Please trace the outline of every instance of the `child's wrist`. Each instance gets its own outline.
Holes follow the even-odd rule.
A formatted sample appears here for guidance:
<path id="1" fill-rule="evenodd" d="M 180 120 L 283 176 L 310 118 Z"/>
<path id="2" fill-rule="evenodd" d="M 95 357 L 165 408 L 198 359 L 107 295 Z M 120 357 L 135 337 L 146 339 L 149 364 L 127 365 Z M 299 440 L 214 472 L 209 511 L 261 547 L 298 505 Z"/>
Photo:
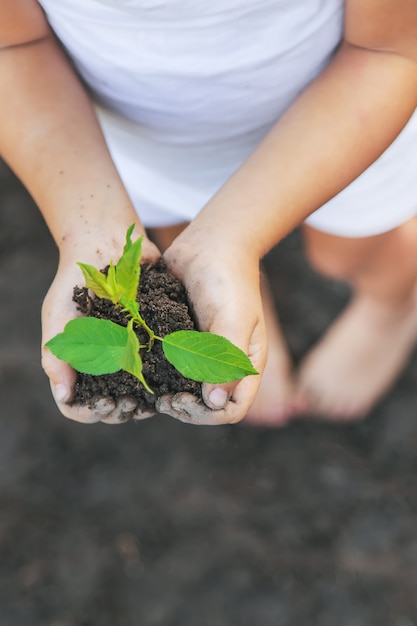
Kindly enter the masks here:
<path id="1" fill-rule="evenodd" d="M 135 228 L 132 236 L 134 240 L 140 236 L 144 236 L 143 245 L 143 259 L 154 258 L 157 254 L 156 248 L 147 237 L 143 227 L 134 220 L 122 228 L 120 222 L 108 224 L 86 225 L 77 224 L 66 229 L 59 235 L 55 237 L 60 256 L 61 262 L 75 262 L 80 261 L 98 264 L 101 260 L 105 266 L 111 258 L 115 263 L 121 255 L 125 244 L 126 229 L 135 222 Z"/>
<path id="2" fill-rule="evenodd" d="M 257 242 L 251 234 L 250 228 L 241 224 L 235 224 L 231 225 L 230 221 L 209 219 L 206 213 L 203 217 L 198 216 L 181 234 L 174 242 L 177 249 L 184 254 L 207 255 L 210 260 L 214 255 L 227 259 L 233 260 L 253 266 L 258 264 L 264 253 L 263 242 Z"/>
<path id="3" fill-rule="evenodd" d="M 230 241 L 227 237 L 213 236 L 208 233 L 190 232 L 186 229 L 173 243 L 164 254 L 169 267 L 181 280 L 187 281 L 188 277 L 197 275 L 206 272 L 207 268 L 218 266 L 228 272 L 243 273 L 248 279 L 252 278 L 257 279 L 260 260 L 256 250 L 240 245 L 234 240 Z"/>

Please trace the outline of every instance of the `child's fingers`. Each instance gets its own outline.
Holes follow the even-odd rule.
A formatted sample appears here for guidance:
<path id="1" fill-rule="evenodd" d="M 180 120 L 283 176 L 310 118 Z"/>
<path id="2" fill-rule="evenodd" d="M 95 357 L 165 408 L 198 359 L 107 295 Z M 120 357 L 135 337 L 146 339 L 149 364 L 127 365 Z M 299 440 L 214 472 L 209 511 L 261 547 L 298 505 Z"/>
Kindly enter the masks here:
<path id="1" fill-rule="evenodd" d="M 43 369 L 50 380 L 51 388 L 55 400 L 58 405 L 67 403 L 72 399 L 73 389 L 76 378 L 76 373 L 69 365 L 56 358 L 47 348 L 43 347 L 41 360 Z"/>
<path id="2" fill-rule="evenodd" d="M 232 398 L 233 392 L 239 381 L 234 382 L 221 385 L 215 385 L 204 383 L 202 387 L 202 393 L 205 404 L 212 410 L 219 410 L 225 408 L 228 401 Z"/>
<path id="3" fill-rule="evenodd" d="M 70 404 L 67 402 L 60 402 L 54 397 L 57 405 L 62 414 L 67 418 L 85 424 L 91 424 L 101 422 L 111 425 L 124 423 L 130 419 L 143 419 L 143 417 L 139 417 L 139 411 L 137 411 L 137 400 L 129 396 L 122 396 L 117 402 L 110 398 L 101 397 L 96 399 L 91 405 L 82 404 L 80 403 Z M 151 417 L 150 413 L 145 417 Z M 154 416 L 155 410 L 152 414 Z M 54 390 L 52 386 L 53 394 Z"/>
<path id="4" fill-rule="evenodd" d="M 66 403 L 60 402 L 55 399 L 58 407 L 63 416 L 74 421 L 86 424 L 90 424 L 95 423 L 101 421 L 103 416 L 99 413 L 90 408 L 86 405 L 76 404 L 71 405 Z M 52 390 L 53 393 L 53 387 Z"/>
<path id="5" fill-rule="evenodd" d="M 158 412 L 172 417 L 186 423 L 198 425 L 214 425 L 224 423 L 213 418 L 213 411 L 208 408 L 202 401 L 191 394 L 184 392 L 185 393 L 168 394 L 161 397 L 156 400 L 156 408 Z M 218 411 L 219 415 L 224 411 Z"/>
<path id="6" fill-rule="evenodd" d="M 138 407 L 134 412 L 132 416 L 132 420 L 139 421 L 143 420 L 148 419 L 156 415 L 157 411 L 155 410 L 149 410 L 145 411 L 141 409 Z"/>
<path id="7" fill-rule="evenodd" d="M 118 424 L 123 423 L 127 421 L 133 417 L 136 408 L 138 403 L 136 399 L 130 396 L 123 396 L 118 399 L 117 403 L 113 402 L 114 407 L 109 413 L 102 417 L 100 421 L 107 424 Z"/>
<path id="8" fill-rule="evenodd" d="M 212 410 L 204 404 L 204 402 L 192 394 L 183 392 L 172 395 L 165 395 L 158 399 L 156 403 L 156 407 L 159 412 L 168 415 L 185 423 L 197 425 L 220 425 L 236 423 L 242 419 L 242 407 L 230 400 L 224 409 Z"/>
<path id="9" fill-rule="evenodd" d="M 96 399 L 91 405 L 79 404 L 71 404 L 74 386 L 77 374 L 69 365 L 55 357 L 47 348 L 42 348 L 42 365 L 50 381 L 52 394 L 60 412 L 66 417 L 71 420 L 83 423 L 90 423 L 103 422 L 109 424 L 117 424 L 122 423 L 132 417 L 137 405 L 137 401 L 127 396 L 123 396 L 117 403 L 113 399 L 101 397 Z"/>
<path id="10" fill-rule="evenodd" d="M 156 408 L 158 412 L 166 414 L 183 422 L 198 425 L 220 425 L 237 423 L 244 418 L 254 399 L 259 385 L 259 376 L 249 376 L 241 380 L 227 385 L 213 385 L 203 384 L 203 397 L 204 401 L 189 393 L 180 393 L 162 396 L 156 400 Z M 223 401 L 226 395 L 225 403 L 221 406 L 215 406 L 210 397 L 214 393 L 216 402 Z"/>
<path id="11" fill-rule="evenodd" d="M 242 321 L 232 324 L 225 324 L 223 320 L 217 321 L 210 329 L 211 332 L 216 332 L 225 336 L 247 354 L 254 368 L 258 371 L 259 375 L 251 375 L 242 379 L 228 383 L 215 385 L 206 383 L 202 384 L 202 393 L 205 404 L 214 411 L 226 410 L 225 417 L 232 422 L 242 420 L 254 400 L 260 381 L 260 375 L 263 371 L 265 366 L 267 353 L 266 346 L 266 338 L 263 320 L 257 320 L 252 328 Z M 238 412 L 240 416 L 237 420 Z"/>

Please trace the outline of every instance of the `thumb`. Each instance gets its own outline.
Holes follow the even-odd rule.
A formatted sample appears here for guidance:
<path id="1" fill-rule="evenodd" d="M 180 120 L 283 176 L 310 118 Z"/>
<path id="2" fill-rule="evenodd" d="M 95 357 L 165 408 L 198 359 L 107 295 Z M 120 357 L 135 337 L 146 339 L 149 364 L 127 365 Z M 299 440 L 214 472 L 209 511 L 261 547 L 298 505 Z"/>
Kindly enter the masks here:
<path id="1" fill-rule="evenodd" d="M 50 381 L 52 393 L 57 404 L 66 403 L 72 399 L 73 389 L 76 379 L 76 373 L 68 364 L 56 357 L 45 345 L 50 339 L 62 331 L 68 321 L 81 315 L 72 299 L 71 295 L 73 287 L 77 283 L 79 276 L 71 267 L 71 271 L 64 271 L 59 269 L 42 305 L 42 347 L 41 354 L 42 366 Z"/>
<path id="2" fill-rule="evenodd" d="M 203 383 L 202 388 L 202 394 L 204 403 L 212 410 L 219 410 L 224 409 L 230 400 L 237 400 L 239 395 L 239 401 L 249 405 L 253 399 L 259 382 L 259 376 L 249 376 L 243 381 L 240 379 L 221 384 L 215 384 Z M 261 349 L 263 333 L 263 326 L 258 319 L 254 327 L 242 325 L 238 323 L 231 325 L 221 325 L 221 329 L 215 325 L 211 326 L 210 331 L 220 335 L 224 336 L 242 350 L 250 359 L 254 368 L 259 372 L 263 372 L 265 357 Z M 238 385 L 241 392 L 237 391 Z"/>
<path id="3" fill-rule="evenodd" d="M 223 409 L 231 398 L 236 387 L 239 381 L 232 381 L 234 382 L 220 385 L 219 384 L 215 385 L 206 383 L 203 383 L 202 388 L 202 394 L 204 402 L 210 409 L 217 410 Z"/>
<path id="4" fill-rule="evenodd" d="M 248 348 L 250 339 L 247 335 L 247 329 L 238 322 L 233 323 L 230 317 L 237 319 L 234 315 L 229 312 L 228 319 L 225 318 L 225 312 L 223 309 L 221 319 L 212 320 L 209 328 L 209 332 L 225 337 L 245 353 L 248 354 Z M 202 390 L 203 401 L 210 409 L 217 410 L 223 409 L 231 398 L 239 380 L 236 380 L 231 382 L 220 384 L 203 383 Z"/>
<path id="5" fill-rule="evenodd" d="M 68 364 L 61 361 L 51 353 L 49 349 L 43 346 L 42 347 L 42 367 L 50 381 L 51 389 L 52 393 L 57 404 L 66 403 L 72 399 L 73 389 L 76 379 L 76 373 Z"/>

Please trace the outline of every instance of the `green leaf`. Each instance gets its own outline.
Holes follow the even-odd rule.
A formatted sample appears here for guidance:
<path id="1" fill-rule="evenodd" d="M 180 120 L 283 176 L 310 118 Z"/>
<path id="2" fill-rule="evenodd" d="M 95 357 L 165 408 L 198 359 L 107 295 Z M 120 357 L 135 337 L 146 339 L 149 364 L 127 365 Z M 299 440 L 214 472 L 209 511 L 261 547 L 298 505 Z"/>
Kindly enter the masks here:
<path id="1" fill-rule="evenodd" d="M 123 289 L 123 296 L 121 300 L 123 304 L 136 299 L 137 292 L 140 278 L 140 262 L 142 251 L 142 245 L 143 237 L 139 237 L 133 244 L 131 240 L 131 235 L 134 225 L 127 230 L 126 241 L 123 253 L 116 266 L 116 276 L 117 282 Z"/>
<path id="2" fill-rule="evenodd" d="M 112 301 L 116 304 L 120 296 L 122 289 L 118 284 L 116 278 L 116 270 L 114 265 L 112 261 L 110 262 L 107 274 L 107 278 L 106 282 L 108 287 L 109 293 L 113 294 L 112 295 Z"/>
<path id="3" fill-rule="evenodd" d="M 139 353 L 140 348 L 138 339 L 133 329 L 133 321 L 131 320 L 128 325 L 127 329 L 128 333 L 128 342 L 121 360 L 122 369 L 139 379 L 140 381 L 150 393 L 153 393 L 143 377 L 142 371 L 143 367 L 142 360 Z"/>
<path id="4" fill-rule="evenodd" d="M 98 297 L 110 299 L 114 296 L 114 292 L 112 292 L 111 287 L 108 285 L 107 280 L 105 275 L 93 266 L 91 265 L 79 262 L 77 263 L 81 269 L 83 273 L 87 288 L 91 289 Z"/>
<path id="5" fill-rule="evenodd" d="M 248 375 L 259 374 L 253 367 L 247 355 L 224 337 L 210 333 L 195 331 L 177 331 L 163 337 L 162 344 L 164 353 L 168 361 L 184 376 L 196 381 L 216 384 L 229 382 L 240 379 Z"/>
<path id="6" fill-rule="evenodd" d="M 133 244 L 132 239 L 131 241 L 131 236 L 135 227 L 135 224 L 131 224 L 133 225 L 130 225 L 126 233 L 126 242 L 124 247 L 123 254 L 127 253 L 130 248 Z"/>
<path id="7" fill-rule="evenodd" d="M 128 341 L 128 329 L 108 320 L 87 317 L 71 320 L 65 327 L 64 332 L 57 335 L 45 344 L 54 355 L 70 364 L 74 369 L 82 373 L 97 375 L 114 373 L 122 369 L 122 362 Z"/>

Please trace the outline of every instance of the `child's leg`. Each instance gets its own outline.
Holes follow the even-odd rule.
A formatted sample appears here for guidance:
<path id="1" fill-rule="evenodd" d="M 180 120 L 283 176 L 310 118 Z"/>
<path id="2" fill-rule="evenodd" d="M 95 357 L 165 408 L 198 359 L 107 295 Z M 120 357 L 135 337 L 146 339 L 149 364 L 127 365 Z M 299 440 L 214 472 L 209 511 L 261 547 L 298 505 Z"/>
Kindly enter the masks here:
<path id="1" fill-rule="evenodd" d="M 257 395 L 244 421 L 259 426 L 280 426 L 288 422 L 291 417 L 305 411 L 308 405 L 305 395 L 297 386 L 295 381 L 292 361 L 284 338 L 279 323 L 276 310 L 266 277 L 262 275 L 261 291 L 268 342 L 268 358 Z"/>
<path id="2" fill-rule="evenodd" d="M 417 270 L 417 217 L 401 226 L 381 235 L 359 239 L 350 239 L 328 235 L 308 227 L 304 228 L 307 255 L 312 265 L 327 276 L 348 281 L 354 289 L 353 300 L 301 363 L 299 374 L 299 387 L 310 396 L 312 413 L 327 417 L 351 419 L 364 416 L 391 386 L 406 364 L 417 338 L 417 300 L 416 296 Z"/>
<path id="3" fill-rule="evenodd" d="M 171 244 L 178 235 L 185 229 L 188 224 L 186 223 L 178 224 L 164 227 L 147 229 L 148 233 L 159 249 L 163 253 Z"/>
<path id="4" fill-rule="evenodd" d="M 268 358 L 266 367 L 263 374 L 258 393 L 245 421 L 255 425 L 280 425 L 286 422 L 293 414 L 304 410 L 307 405 L 306 401 L 295 385 L 291 360 L 289 353 L 280 329 L 273 301 L 271 297 L 266 279 L 263 277 L 262 288 L 262 295 L 268 340 Z M 159 248 L 163 252 L 180 233 L 185 228 L 187 224 L 178 225 L 150 230 L 150 234 Z"/>

